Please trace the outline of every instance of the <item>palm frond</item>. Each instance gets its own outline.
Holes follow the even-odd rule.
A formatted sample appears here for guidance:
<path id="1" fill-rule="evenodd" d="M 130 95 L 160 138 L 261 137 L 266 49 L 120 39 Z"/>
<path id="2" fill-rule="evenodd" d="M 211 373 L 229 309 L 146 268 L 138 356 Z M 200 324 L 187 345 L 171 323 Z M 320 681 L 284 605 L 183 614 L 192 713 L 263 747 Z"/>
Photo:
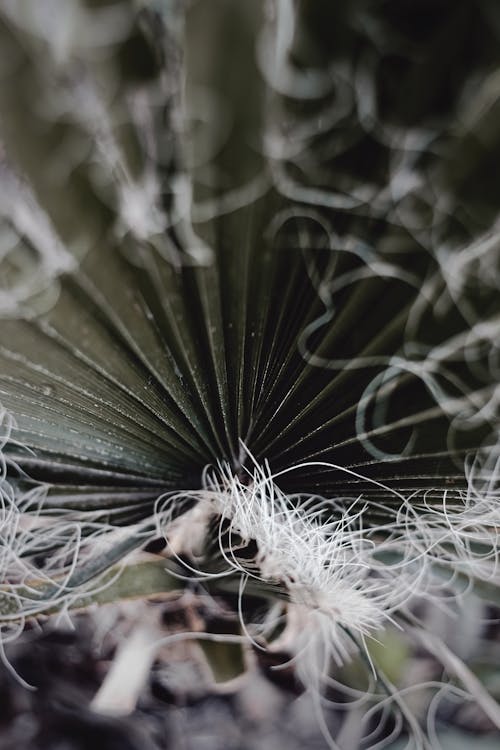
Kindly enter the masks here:
<path id="1" fill-rule="evenodd" d="M 116 538 L 96 574 L 151 536 L 173 531 L 176 517 L 198 504 L 204 507 L 205 560 L 269 588 L 278 584 L 288 603 L 320 614 L 319 634 L 330 639 L 322 658 L 347 656 L 354 631 L 363 639 L 407 606 L 413 592 L 436 597 L 459 577 L 496 582 L 498 507 L 498 337 L 500 328 L 498 199 L 492 165 L 498 153 L 498 10 L 494 2 L 422 4 L 391 2 L 337 4 L 278 1 L 272 4 L 225 1 L 138 5 L 130 0 L 68 0 L 58 20 L 50 25 L 33 3 L 6 2 L 0 12 L 1 161 L 0 252 L 0 403 L 14 418 L 3 441 L 1 485 L 9 535 L 24 516 L 51 516 L 56 530 L 47 549 L 61 545 L 60 569 L 93 571 L 93 541 Z M 41 550 L 19 534 L 14 568 L 6 561 L 6 575 L 23 587 L 33 572 L 27 561 Z M 316 595 L 335 581 L 336 615 Z M 70 524 L 80 524 L 82 542 L 72 557 Z M 228 541 L 226 523 L 240 542 L 237 549 Z M 307 548 L 316 565 L 314 576 L 306 567 Z M 76 581 L 69 575 L 64 586 L 75 596 Z M 444 567 L 450 578 L 433 585 Z"/>

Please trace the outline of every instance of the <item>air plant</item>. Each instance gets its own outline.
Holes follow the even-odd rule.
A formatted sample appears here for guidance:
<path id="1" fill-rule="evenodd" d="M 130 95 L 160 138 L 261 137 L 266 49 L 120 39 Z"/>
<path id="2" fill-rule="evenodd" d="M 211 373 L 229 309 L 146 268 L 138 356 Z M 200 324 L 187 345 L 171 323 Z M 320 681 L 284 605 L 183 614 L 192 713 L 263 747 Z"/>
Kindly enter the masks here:
<path id="1" fill-rule="evenodd" d="M 500 710 L 472 673 L 421 623 L 417 607 L 459 604 L 470 590 L 495 601 L 498 584 L 499 487 L 498 344 L 500 329 L 498 202 L 494 161 L 498 151 L 498 9 L 495 2 L 472 3 L 306 2 L 67 0 L 52 17 L 53 3 L 4 1 L 0 10 L 0 132 L 4 147 L 0 164 L 0 371 L 1 617 L 3 642 L 20 634 L 27 620 L 96 601 L 136 571 L 130 553 L 161 537 L 167 543 L 154 593 L 194 579 L 234 608 L 241 627 L 225 641 L 288 653 L 302 684 L 312 692 L 328 745 L 336 748 L 322 713 L 344 667 L 359 653 L 372 687 L 345 687 L 366 710 L 365 724 L 381 716 L 373 748 L 390 741 L 385 710 L 389 704 L 417 748 L 436 747 L 434 734 L 422 726 L 373 655 L 384 628 L 404 632 L 441 659 L 456 695 L 473 695 L 498 729 Z"/>

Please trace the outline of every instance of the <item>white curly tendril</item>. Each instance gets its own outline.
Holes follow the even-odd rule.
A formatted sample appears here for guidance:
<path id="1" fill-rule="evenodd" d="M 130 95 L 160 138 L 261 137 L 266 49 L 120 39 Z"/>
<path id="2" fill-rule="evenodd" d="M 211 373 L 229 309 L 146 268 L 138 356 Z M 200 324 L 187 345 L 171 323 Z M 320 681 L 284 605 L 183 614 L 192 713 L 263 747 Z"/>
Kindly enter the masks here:
<path id="1" fill-rule="evenodd" d="M 204 490 L 182 495 L 198 502 L 193 509 L 172 523 L 169 517 L 177 495 L 164 496 L 157 504 L 157 522 L 162 529 L 168 518 L 168 535 L 172 551 L 198 554 L 212 519 L 219 518 L 219 544 L 228 568 L 217 576 L 239 573 L 242 577 L 241 594 L 250 579 L 283 585 L 287 595 L 287 625 L 276 643 L 295 654 L 294 660 L 299 678 L 307 685 L 319 689 L 328 682 L 331 664 L 346 662 L 356 645 L 366 650 L 366 637 L 373 637 L 390 622 L 401 626 L 398 615 L 406 613 L 417 598 L 441 602 L 447 598 L 466 592 L 472 580 L 496 580 L 499 513 L 495 463 L 490 452 L 487 458 L 478 454 L 468 470 L 469 490 L 449 501 L 444 490 L 440 502 L 427 502 L 427 492 L 416 492 L 407 497 L 386 486 L 387 494 L 398 502 L 384 504 L 367 498 L 326 500 L 315 495 L 286 495 L 277 484 L 283 474 L 303 468 L 303 464 L 273 475 L 268 465 L 253 464 L 243 476 L 235 476 L 228 465 L 204 472 Z M 254 541 L 257 550 L 251 562 L 238 555 L 239 548 Z M 349 469 L 318 462 L 318 466 L 334 468 L 353 474 Z M 374 510 L 382 521 L 374 524 Z"/>

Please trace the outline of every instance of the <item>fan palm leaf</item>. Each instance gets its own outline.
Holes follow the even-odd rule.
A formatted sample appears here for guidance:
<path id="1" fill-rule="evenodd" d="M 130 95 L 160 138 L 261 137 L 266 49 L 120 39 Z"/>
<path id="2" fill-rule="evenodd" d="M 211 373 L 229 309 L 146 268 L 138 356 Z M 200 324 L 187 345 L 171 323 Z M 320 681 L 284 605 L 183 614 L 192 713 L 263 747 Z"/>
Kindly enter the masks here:
<path id="1" fill-rule="evenodd" d="M 287 598 L 314 612 L 319 606 L 306 587 L 331 588 L 341 613 L 326 634 L 332 644 L 325 655 L 343 659 L 349 650 L 335 625 L 368 636 L 406 605 L 415 583 L 428 595 L 435 566 L 485 581 L 495 575 L 498 488 L 498 207 L 491 161 L 497 150 L 498 21 L 494 3 L 447 5 L 443 17 L 426 2 L 410 24 L 411 3 L 343 3 L 195 3 L 187 10 L 149 3 L 141 11 L 130 1 L 72 0 L 52 28 L 32 4 L 5 3 L 0 13 L 2 138 L 5 145 L 0 172 L 3 187 L 0 268 L 0 401 L 5 407 L 2 490 L 7 522 L 13 506 L 24 516 L 59 519 L 46 539 L 16 531 L 9 543 L 27 583 L 30 557 L 63 549 L 47 569 L 53 598 L 105 569 L 183 512 L 193 524 L 193 503 L 206 508 L 203 532 L 214 516 L 231 522 L 230 539 L 216 553 L 243 575 L 281 583 Z M 253 568 L 234 546 L 236 538 L 258 544 Z M 458 55 L 465 44 L 471 57 L 464 64 Z M 115 546 L 101 556 L 103 537 Z M 360 584 L 359 566 L 372 572 Z M 87 542 L 75 544 L 75 527 Z M 317 573 L 307 569 L 308 549 Z M 402 576 L 394 596 L 388 589 Z"/>

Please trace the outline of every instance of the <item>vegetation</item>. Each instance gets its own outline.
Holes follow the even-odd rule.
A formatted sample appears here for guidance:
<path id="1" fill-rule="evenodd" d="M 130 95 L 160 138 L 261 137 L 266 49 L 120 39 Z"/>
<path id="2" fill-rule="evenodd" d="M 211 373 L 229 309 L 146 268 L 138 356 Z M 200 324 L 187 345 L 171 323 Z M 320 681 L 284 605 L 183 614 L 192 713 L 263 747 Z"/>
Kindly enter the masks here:
<path id="1" fill-rule="evenodd" d="M 0 316 L 0 374 L 1 620 L 4 645 L 35 618 L 107 601 L 164 594 L 199 581 L 198 593 L 232 612 L 230 632 L 187 632 L 182 636 L 218 642 L 204 653 L 225 680 L 247 665 L 240 649 L 286 651 L 296 677 L 312 695 L 328 747 L 337 747 L 324 715 L 344 682 L 346 715 L 362 706 L 360 747 L 383 747 L 403 730 L 411 747 L 436 749 L 434 719 L 439 701 L 473 696 L 496 729 L 500 729 L 500 708 L 481 680 L 431 627 L 427 614 L 445 606 L 455 614 L 474 601 L 498 602 L 500 265 L 497 185 L 500 9 L 495 1 L 391 0 L 249 2 L 244 0 L 67 0 L 63 3 L 4 0 L 0 9 Z M 444 673 L 425 687 L 425 709 L 416 710 L 400 667 L 415 643 L 441 662 Z"/>

